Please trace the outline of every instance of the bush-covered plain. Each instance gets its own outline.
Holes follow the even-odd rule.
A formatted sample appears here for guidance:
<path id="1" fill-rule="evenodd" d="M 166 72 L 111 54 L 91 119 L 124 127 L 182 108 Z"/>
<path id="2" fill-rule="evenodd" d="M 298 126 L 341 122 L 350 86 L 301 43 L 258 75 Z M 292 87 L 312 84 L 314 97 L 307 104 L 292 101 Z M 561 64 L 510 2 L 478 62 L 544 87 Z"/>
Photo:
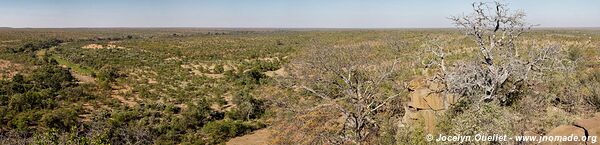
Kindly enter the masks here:
<path id="1" fill-rule="evenodd" d="M 321 104 L 321 99 L 306 91 L 294 89 L 295 82 L 289 76 L 299 74 L 295 63 L 305 61 L 307 50 L 369 47 L 368 53 L 365 57 L 381 64 L 394 60 L 398 60 L 397 69 L 389 76 L 390 82 L 383 84 L 380 91 L 385 94 L 401 94 L 372 116 L 378 123 L 376 132 L 363 139 L 366 143 L 383 144 L 422 143 L 423 129 L 416 127 L 397 127 L 404 113 L 404 106 L 409 99 L 404 84 L 415 77 L 432 74 L 438 70 L 423 65 L 429 58 L 424 49 L 434 39 L 444 40 L 451 56 L 447 59 L 448 63 L 475 56 L 475 43 L 458 31 L 451 29 L 373 29 L 361 30 L 343 29 L 321 30 L 286 29 L 282 30 L 264 29 L 80 29 L 2 29 L 0 31 L 0 56 L 2 73 L 0 83 L 0 144 L 34 143 L 47 144 L 218 144 L 266 127 L 273 131 L 272 143 L 291 144 L 307 144 L 330 143 L 329 138 L 340 133 L 339 128 L 344 124 L 339 122 L 340 114 L 330 111 L 314 110 L 315 105 Z M 569 74 L 547 74 L 554 76 L 530 89 L 526 89 L 516 102 L 508 106 L 491 103 L 476 108 L 467 104 L 454 106 L 438 125 L 441 132 L 464 134 L 472 132 L 492 132 L 512 134 L 519 128 L 533 128 L 533 132 L 542 133 L 558 125 L 571 122 L 571 117 L 581 117 L 600 110 L 599 88 L 600 72 L 600 30 L 594 29 L 563 30 L 557 29 L 534 29 L 516 43 L 520 45 L 534 48 L 550 42 L 559 45 L 570 60 L 578 62 L 575 71 Z M 496 128 L 485 128 L 481 121 L 495 124 Z M 462 123 L 483 127 L 472 128 L 458 125 Z M 511 126 L 511 124 L 525 122 L 530 126 Z M 489 120 L 468 120 L 474 118 L 494 118 Z M 552 111 L 556 107 L 563 111 Z"/>

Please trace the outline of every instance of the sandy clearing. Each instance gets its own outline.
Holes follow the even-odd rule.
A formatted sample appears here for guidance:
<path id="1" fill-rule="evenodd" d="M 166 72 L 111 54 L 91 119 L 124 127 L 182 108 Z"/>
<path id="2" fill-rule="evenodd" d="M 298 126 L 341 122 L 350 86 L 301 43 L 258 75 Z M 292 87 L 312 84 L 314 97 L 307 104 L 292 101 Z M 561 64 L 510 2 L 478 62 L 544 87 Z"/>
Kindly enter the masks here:
<path id="1" fill-rule="evenodd" d="M 270 129 L 267 128 L 263 129 L 257 130 L 249 134 L 242 136 L 234 138 L 225 143 L 228 145 L 265 145 L 269 144 L 272 133 L 272 132 Z"/>
<path id="2" fill-rule="evenodd" d="M 192 73 L 195 75 L 203 76 L 215 79 L 222 78 L 225 76 L 222 74 L 215 74 L 203 73 L 198 70 L 192 70 Z"/>
<path id="3" fill-rule="evenodd" d="M 23 69 L 23 66 L 19 64 L 15 63 L 10 62 L 12 61 L 4 60 L 0 59 L 0 79 L 7 78 L 11 78 L 18 73 L 19 73 L 19 71 Z"/>
<path id="4" fill-rule="evenodd" d="M 270 77 L 281 76 L 286 76 L 287 74 L 287 72 L 286 72 L 284 67 L 281 67 L 280 69 L 273 71 L 268 71 L 264 73 L 266 75 Z"/>
<path id="5" fill-rule="evenodd" d="M 110 49 L 117 48 L 121 49 L 125 47 L 118 46 L 113 44 L 109 44 L 105 46 L 104 45 L 96 44 L 90 44 L 86 45 L 80 48 L 91 49 L 105 49 L 103 48 Z"/>
<path id="6" fill-rule="evenodd" d="M 119 100 L 120 102 L 125 104 L 126 105 L 130 107 L 133 107 L 138 104 L 135 100 L 127 99 L 123 97 L 123 95 L 132 91 L 132 88 L 126 85 L 124 86 L 113 86 L 112 89 L 111 94 L 110 96 L 115 99 Z M 132 99 L 134 99 L 133 97 Z"/>
<path id="7" fill-rule="evenodd" d="M 90 76 L 82 75 L 71 71 L 72 76 L 78 80 L 79 80 L 80 83 L 95 83 L 95 78 Z"/>

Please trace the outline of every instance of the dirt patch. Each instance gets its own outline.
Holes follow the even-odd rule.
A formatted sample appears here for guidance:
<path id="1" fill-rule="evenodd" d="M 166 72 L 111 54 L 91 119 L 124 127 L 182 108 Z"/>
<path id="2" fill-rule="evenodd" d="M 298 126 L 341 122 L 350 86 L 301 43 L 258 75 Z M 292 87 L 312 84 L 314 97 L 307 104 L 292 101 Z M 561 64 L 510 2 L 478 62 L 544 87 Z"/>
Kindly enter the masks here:
<path id="1" fill-rule="evenodd" d="M 0 41 L 0 43 L 12 43 L 19 42 L 22 40 L 17 40 L 19 39 L 15 40 L 10 40 Z"/>
<path id="2" fill-rule="evenodd" d="M 125 47 L 118 46 L 113 44 L 109 44 L 104 46 L 105 45 L 95 44 L 88 44 L 90 45 L 86 45 L 81 48 L 90 49 L 105 49 L 103 48 L 110 49 L 117 48 L 121 49 Z"/>
<path id="3" fill-rule="evenodd" d="M 225 76 L 222 74 L 218 74 L 204 73 L 199 70 L 195 70 L 195 69 L 190 72 L 193 73 L 195 75 L 203 76 L 215 79 L 219 78 L 223 78 Z"/>
<path id="4" fill-rule="evenodd" d="M 211 72 L 215 72 L 215 67 L 216 69 L 217 65 L 222 65 L 223 69 L 223 71 L 233 70 L 237 70 L 237 66 L 230 62 L 208 62 L 204 63 L 196 63 L 190 64 L 180 65 L 182 68 L 187 69 L 197 70 L 202 69 Z"/>
<path id="5" fill-rule="evenodd" d="M 221 105 L 217 103 L 211 105 L 210 108 L 217 111 L 223 112 L 227 111 L 231 111 L 232 109 L 236 107 L 236 106 L 233 102 L 233 98 L 232 94 L 228 92 L 228 93 L 223 94 L 222 96 L 226 103 L 223 105 Z"/>
<path id="6" fill-rule="evenodd" d="M 157 81 L 156 80 L 152 78 L 148 78 L 148 84 L 156 84 L 159 82 Z"/>
<path id="7" fill-rule="evenodd" d="M 270 62 L 275 61 L 281 61 L 282 59 L 286 59 L 287 57 L 287 56 L 282 58 L 278 57 L 267 57 L 257 58 L 249 59 L 245 59 L 243 60 L 247 62 L 258 61 L 266 61 Z"/>
<path id="8" fill-rule="evenodd" d="M 18 73 L 19 73 L 19 71 L 23 69 L 23 66 L 19 64 L 13 63 L 7 60 L 1 60 L 0 58 L 0 79 L 9 78 L 11 78 Z"/>
<path id="9" fill-rule="evenodd" d="M 281 76 L 286 76 L 287 74 L 287 72 L 286 72 L 284 67 L 283 67 L 279 69 L 274 71 L 269 71 L 265 72 L 265 76 L 266 75 L 270 77 Z"/>
<path id="10" fill-rule="evenodd" d="M 263 129 L 257 130 L 249 134 L 239 137 L 234 138 L 225 143 L 228 145 L 264 145 L 269 144 L 272 133 L 272 132 L 270 129 L 266 128 L 267 129 Z"/>
<path id="11" fill-rule="evenodd" d="M 197 73 L 200 71 L 194 71 L 193 70 L 194 74 L 198 75 L 202 75 L 207 77 L 215 79 L 219 78 L 223 78 L 225 76 L 222 74 L 215 74 L 201 73 Z"/>
<path id="12" fill-rule="evenodd" d="M 186 104 L 175 104 L 174 106 L 181 108 L 182 112 L 188 109 L 188 105 Z"/>
<path id="13" fill-rule="evenodd" d="M 83 119 L 81 120 L 84 122 L 90 122 L 92 121 L 92 117 L 93 117 L 91 113 L 84 113 L 86 114 L 82 114 L 78 115 L 78 116 Z M 95 110 L 93 105 L 92 107 L 92 105 L 88 103 L 84 103 L 82 106 L 82 108 L 86 110 L 86 112 L 89 111 L 90 111 L 90 112 Z"/>
<path id="14" fill-rule="evenodd" d="M 95 78 L 90 76 L 82 75 L 77 73 L 71 72 L 72 76 L 78 80 L 79 80 L 79 83 L 95 83 Z"/>
<path id="15" fill-rule="evenodd" d="M 182 61 L 183 59 L 179 57 L 170 57 L 163 60 L 167 61 Z"/>
<path id="16" fill-rule="evenodd" d="M 138 104 L 135 100 L 136 99 L 135 95 L 132 94 L 132 90 L 132 88 L 126 85 L 122 86 L 112 86 L 111 97 L 118 100 L 122 103 L 130 107 L 133 107 Z M 135 97 L 131 98 L 127 98 L 127 100 L 124 96 L 127 94 L 131 94 Z"/>
<path id="17" fill-rule="evenodd" d="M 84 46 L 81 48 L 90 49 L 101 49 L 104 47 L 102 45 L 94 44 L 91 44 Z"/>
<path id="18" fill-rule="evenodd" d="M 4 60 L 0 60 L 0 68 L 5 69 L 9 67 L 12 63 L 10 61 Z"/>

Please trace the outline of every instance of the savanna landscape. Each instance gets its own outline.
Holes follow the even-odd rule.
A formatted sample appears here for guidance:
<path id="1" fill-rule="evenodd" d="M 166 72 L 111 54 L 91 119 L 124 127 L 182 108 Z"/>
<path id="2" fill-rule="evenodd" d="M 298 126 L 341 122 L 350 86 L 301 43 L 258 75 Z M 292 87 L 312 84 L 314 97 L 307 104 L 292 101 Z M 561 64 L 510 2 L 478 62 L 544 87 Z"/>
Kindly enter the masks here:
<path id="1" fill-rule="evenodd" d="M 500 141 L 437 142 L 427 139 L 428 135 L 501 135 L 516 136 L 521 135 L 542 136 L 576 135 L 590 137 L 600 135 L 600 28 L 551 28 L 537 27 L 525 21 L 525 13 L 508 9 L 509 5 L 499 2 L 473 3 L 472 10 L 462 15 L 450 16 L 447 22 L 456 28 L 374 28 L 370 29 L 338 28 L 67 28 L 0 28 L 0 144 L 539 144 L 511 139 Z M 567 143 L 590 144 L 598 141 L 587 140 Z"/>

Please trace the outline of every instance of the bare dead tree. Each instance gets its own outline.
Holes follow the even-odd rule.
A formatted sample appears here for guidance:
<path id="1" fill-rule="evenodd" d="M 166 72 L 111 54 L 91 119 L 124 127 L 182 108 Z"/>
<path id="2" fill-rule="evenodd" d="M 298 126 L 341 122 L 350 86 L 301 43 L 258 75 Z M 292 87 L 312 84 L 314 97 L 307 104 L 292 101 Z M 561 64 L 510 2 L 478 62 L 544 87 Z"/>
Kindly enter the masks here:
<path id="1" fill-rule="evenodd" d="M 305 50 L 306 52 L 302 59 L 292 64 L 297 70 L 294 80 L 298 80 L 296 86 L 306 91 L 320 99 L 320 104 L 311 108 L 312 109 L 334 108 L 342 114 L 343 123 L 338 133 L 338 141 L 331 142 L 349 142 L 359 144 L 377 132 L 378 128 L 378 123 L 374 117 L 386 103 L 400 95 L 389 91 L 385 91 L 381 88 L 387 83 L 391 83 L 389 78 L 394 71 L 396 60 L 391 61 L 373 58 L 372 48 L 365 46 L 360 47 L 330 48 L 325 48 L 317 47 Z"/>
<path id="2" fill-rule="evenodd" d="M 441 76 L 447 87 L 447 91 L 465 96 L 473 96 L 476 98 L 469 98 L 475 101 L 480 101 L 498 99 L 505 101 L 508 94 L 513 93 L 519 90 L 518 85 L 526 82 L 531 79 L 535 79 L 546 71 L 553 70 L 566 70 L 570 69 L 569 64 L 564 58 L 558 45 L 548 45 L 541 48 L 526 48 L 518 47 L 517 41 L 523 33 L 533 27 L 524 21 L 525 13 L 521 11 L 512 11 L 508 9 L 506 4 L 498 2 L 478 2 L 472 4 L 474 12 L 469 15 L 459 16 L 454 16 L 450 18 L 459 29 L 464 32 L 474 40 L 479 48 L 476 56 L 473 60 L 459 61 L 452 66 L 448 66 L 444 61 L 446 55 L 441 45 L 433 45 L 436 49 L 431 51 L 438 57 L 431 64 L 435 64 L 441 67 Z"/>
<path id="3" fill-rule="evenodd" d="M 421 65 L 425 66 L 425 72 L 427 72 L 429 68 L 434 68 L 436 67 L 440 69 L 439 73 L 430 79 L 435 80 L 441 81 L 441 84 L 445 85 L 448 84 L 447 79 L 445 79 L 448 75 L 447 60 L 446 60 L 448 55 L 447 50 L 447 44 L 448 43 L 436 38 L 425 44 L 427 49 L 420 55 L 427 54 L 431 55 L 427 58 L 418 57 L 418 61 L 422 64 Z M 444 108 L 448 109 L 449 105 L 448 100 L 449 91 L 447 86 L 443 86 L 442 95 L 444 103 Z"/>

